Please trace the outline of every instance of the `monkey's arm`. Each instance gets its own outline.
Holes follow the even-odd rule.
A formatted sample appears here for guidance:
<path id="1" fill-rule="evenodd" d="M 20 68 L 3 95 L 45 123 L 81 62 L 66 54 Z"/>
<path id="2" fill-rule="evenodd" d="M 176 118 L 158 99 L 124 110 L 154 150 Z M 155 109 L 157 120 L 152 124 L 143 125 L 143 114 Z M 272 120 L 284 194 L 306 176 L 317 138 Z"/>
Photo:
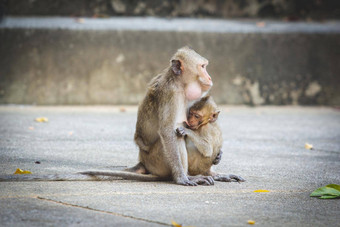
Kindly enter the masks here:
<path id="1" fill-rule="evenodd" d="M 171 170 L 172 175 L 173 179 L 177 184 L 189 186 L 196 186 L 196 183 L 188 179 L 187 173 L 187 169 L 185 170 L 182 163 L 182 159 L 187 159 L 187 152 L 185 147 L 185 143 L 183 139 L 176 137 L 174 130 L 178 122 L 176 122 L 178 117 L 182 114 L 178 110 L 179 108 L 183 108 L 178 101 L 179 100 L 177 96 L 172 94 L 164 97 L 171 97 L 170 100 L 165 100 L 161 103 L 166 103 L 166 105 L 159 109 L 158 117 L 159 123 L 159 128 L 158 133 L 163 147 L 162 151 L 167 165 L 168 165 Z M 185 116 L 185 112 L 183 110 L 183 116 Z M 188 160 L 183 160 L 185 163 Z M 173 114 L 168 115 L 172 112 Z M 184 118 L 180 120 L 185 120 Z"/>
<path id="2" fill-rule="evenodd" d="M 190 129 L 182 127 L 178 127 L 176 130 L 177 135 L 180 136 L 186 136 L 193 142 L 195 146 L 201 154 L 205 157 L 211 157 L 213 153 L 213 148 L 211 144 L 209 142 L 207 138 L 207 136 L 203 136 L 201 135 L 196 131 L 194 131 Z"/>

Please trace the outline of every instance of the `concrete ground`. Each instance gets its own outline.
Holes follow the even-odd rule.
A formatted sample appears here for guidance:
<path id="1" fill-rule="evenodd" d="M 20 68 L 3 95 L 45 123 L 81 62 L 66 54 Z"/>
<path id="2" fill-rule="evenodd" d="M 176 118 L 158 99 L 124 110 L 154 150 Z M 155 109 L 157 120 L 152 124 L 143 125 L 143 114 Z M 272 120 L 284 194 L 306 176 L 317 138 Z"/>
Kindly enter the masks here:
<path id="1" fill-rule="evenodd" d="M 220 172 L 239 174 L 247 180 L 244 184 L 216 182 L 214 186 L 183 187 L 169 182 L 104 181 L 100 182 L 0 182 L 0 226 L 149 226 L 171 225 L 172 220 L 187 226 L 246 226 L 248 220 L 254 220 L 258 226 L 337 226 L 340 222 L 340 200 L 323 200 L 309 197 L 310 193 L 317 188 L 329 184 L 340 184 L 340 109 L 319 107 L 228 107 L 223 107 L 219 122 L 223 129 L 224 143 L 223 147 L 224 155 L 216 170 Z M 134 127 L 136 119 L 136 107 L 72 107 L 0 106 L 0 174 L 13 174 L 16 168 L 29 170 L 35 174 L 58 173 L 69 173 L 92 169 L 109 170 L 134 165 L 137 161 L 138 152 L 133 142 Z M 45 123 L 38 123 L 33 120 L 38 117 L 47 117 L 49 121 Z M 315 150 L 308 150 L 304 148 L 306 142 L 314 145 Z M 265 189 L 271 191 L 266 193 L 254 193 L 258 189 Z"/>

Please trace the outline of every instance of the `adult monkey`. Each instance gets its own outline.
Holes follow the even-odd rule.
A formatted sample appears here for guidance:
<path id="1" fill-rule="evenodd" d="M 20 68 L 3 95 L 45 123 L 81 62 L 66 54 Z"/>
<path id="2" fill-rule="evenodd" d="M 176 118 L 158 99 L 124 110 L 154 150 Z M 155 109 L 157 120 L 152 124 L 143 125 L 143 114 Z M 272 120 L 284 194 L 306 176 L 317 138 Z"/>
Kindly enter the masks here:
<path id="1" fill-rule="evenodd" d="M 141 173 L 150 173 L 157 176 L 166 178 L 171 177 L 177 184 L 184 185 L 213 184 L 211 177 L 201 176 L 188 176 L 188 158 L 184 139 L 176 136 L 175 130 L 179 126 L 186 120 L 186 115 L 189 103 L 198 100 L 207 93 L 213 84 L 211 78 L 205 69 L 208 64 L 208 60 L 204 58 L 188 47 L 183 47 L 177 51 L 171 59 L 170 66 L 164 70 L 161 74 L 152 79 L 145 97 L 138 109 L 138 116 L 136 125 L 135 140 L 140 149 L 139 154 L 139 163 L 134 167 L 128 170 Z"/>
<path id="2" fill-rule="evenodd" d="M 140 162 L 134 167 L 130 168 L 125 171 L 91 171 L 81 172 L 77 174 L 60 174 L 36 176 L 34 175 L 20 175 L 0 176 L 0 181 L 22 181 L 48 180 L 52 181 L 57 180 L 95 180 L 108 179 L 104 177 L 121 177 L 125 179 L 135 180 L 150 181 L 173 179 L 177 184 L 194 186 L 198 184 L 213 185 L 215 180 L 210 176 L 188 176 L 188 161 L 184 138 L 177 137 L 175 131 L 186 119 L 186 114 L 189 103 L 200 99 L 212 87 L 212 82 L 210 77 L 206 70 L 208 61 L 193 50 L 187 47 L 183 47 L 177 51 L 170 61 L 170 66 L 152 80 L 148 88 L 146 95 L 139 108 L 135 136 L 135 141 L 140 149 L 139 156 Z"/>

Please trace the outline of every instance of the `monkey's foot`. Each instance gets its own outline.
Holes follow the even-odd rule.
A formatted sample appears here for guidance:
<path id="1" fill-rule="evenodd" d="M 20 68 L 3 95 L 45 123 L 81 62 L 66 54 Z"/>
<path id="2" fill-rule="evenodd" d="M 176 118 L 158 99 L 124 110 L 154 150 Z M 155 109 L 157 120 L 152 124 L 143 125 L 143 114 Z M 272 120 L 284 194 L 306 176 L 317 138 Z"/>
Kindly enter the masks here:
<path id="1" fill-rule="evenodd" d="M 175 180 L 176 184 L 187 186 L 195 186 L 199 185 L 197 183 L 192 181 L 187 178 L 186 179 L 182 178 L 179 178 Z"/>
<path id="2" fill-rule="evenodd" d="M 186 134 L 184 127 L 178 127 L 176 130 L 176 135 L 179 137 L 184 137 Z"/>
<path id="3" fill-rule="evenodd" d="M 189 180 L 192 180 L 190 181 L 194 182 L 199 185 L 205 185 L 207 186 L 214 185 L 214 181 L 213 177 L 209 176 L 195 175 L 197 176 L 188 176 Z"/>
<path id="4" fill-rule="evenodd" d="M 133 167 L 125 169 L 125 171 L 137 173 L 142 174 L 149 174 L 149 172 L 142 163 L 139 163 Z"/>
<path id="5" fill-rule="evenodd" d="M 213 163 L 211 164 L 215 165 L 219 164 L 220 160 L 221 162 L 222 155 L 223 153 L 221 149 L 220 151 L 216 157 L 213 161 Z"/>
<path id="6" fill-rule="evenodd" d="M 231 174 L 227 175 L 228 174 L 218 174 L 214 176 L 213 175 L 213 179 L 217 181 L 230 182 L 234 181 L 235 182 L 243 182 L 246 180 L 244 179 L 240 176 L 235 175 Z"/>

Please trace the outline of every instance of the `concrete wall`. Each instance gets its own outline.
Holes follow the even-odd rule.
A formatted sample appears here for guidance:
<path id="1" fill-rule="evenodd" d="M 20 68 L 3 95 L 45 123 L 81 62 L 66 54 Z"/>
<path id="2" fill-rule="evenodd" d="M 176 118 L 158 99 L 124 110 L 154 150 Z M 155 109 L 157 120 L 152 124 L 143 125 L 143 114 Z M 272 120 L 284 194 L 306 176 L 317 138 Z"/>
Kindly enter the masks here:
<path id="1" fill-rule="evenodd" d="M 188 44 L 210 61 L 208 68 L 214 82 L 214 86 L 211 93 L 219 104 L 248 104 L 252 105 L 269 104 L 303 104 L 340 105 L 340 63 L 340 37 L 339 32 L 310 32 L 287 32 L 283 33 L 273 32 L 260 32 L 256 33 L 232 32 L 156 31 L 110 29 L 106 30 L 74 29 L 11 28 L 0 25 L 0 104 L 28 104 L 137 104 L 143 97 L 149 80 L 168 66 L 170 57 L 180 47 Z"/>

